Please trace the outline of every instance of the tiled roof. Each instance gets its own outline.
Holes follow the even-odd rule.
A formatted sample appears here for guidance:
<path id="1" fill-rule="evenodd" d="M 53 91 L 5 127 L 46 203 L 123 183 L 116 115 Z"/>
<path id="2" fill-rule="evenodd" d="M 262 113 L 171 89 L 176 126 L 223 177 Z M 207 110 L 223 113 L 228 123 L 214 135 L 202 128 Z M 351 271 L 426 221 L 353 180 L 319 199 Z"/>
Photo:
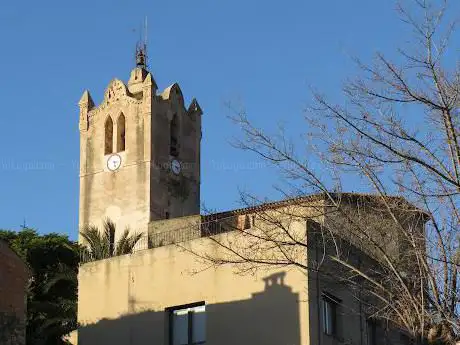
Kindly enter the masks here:
<path id="1" fill-rule="evenodd" d="M 208 214 L 201 216 L 206 220 L 218 219 L 234 215 L 239 215 L 258 212 L 285 206 L 297 205 L 308 202 L 323 200 L 327 202 L 330 198 L 334 198 L 336 200 L 343 200 L 349 203 L 358 201 L 369 202 L 376 204 L 380 203 L 384 197 L 376 194 L 364 193 L 329 193 L 329 196 L 325 193 L 318 193 L 309 195 L 295 197 L 271 202 L 267 202 L 260 204 L 232 210 Z M 405 198 L 398 196 L 384 196 L 393 202 L 397 202 L 398 206 L 404 207 L 406 211 L 413 211 L 423 213 L 425 212 L 417 208 L 412 204 L 408 202 Z"/>

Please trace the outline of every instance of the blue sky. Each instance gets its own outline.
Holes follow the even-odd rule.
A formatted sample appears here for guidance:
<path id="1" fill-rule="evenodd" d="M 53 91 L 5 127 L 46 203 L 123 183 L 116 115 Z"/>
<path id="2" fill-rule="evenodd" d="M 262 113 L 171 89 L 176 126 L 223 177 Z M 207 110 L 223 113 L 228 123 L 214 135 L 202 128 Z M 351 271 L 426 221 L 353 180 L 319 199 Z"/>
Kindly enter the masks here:
<path id="1" fill-rule="evenodd" d="M 272 187 L 276 179 L 273 170 L 259 166 L 255 157 L 232 148 L 228 143 L 237 132 L 227 117 L 230 113 L 224 104 L 228 101 L 239 102 L 255 122 L 269 128 L 279 120 L 286 121 L 301 131 L 306 124 L 301 121 L 303 109 L 311 102 L 309 84 L 340 101 L 340 86 L 354 71 L 350 56 L 357 55 L 368 61 L 376 50 L 392 52 L 408 38 L 406 28 L 396 18 L 393 1 L 369 0 L 274 1 L 208 0 L 142 1 L 138 0 L 24 1 L 4 1 L 0 6 L 0 67 L 2 82 L 0 93 L 1 108 L 0 123 L 0 228 L 17 229 L 23 221 L 42 232 L 62 232 L 76 238 L 78 217 L 78 170 L 79 140 L 77 103 L 84 89 L 89 89 L 97 104 L 101 101 L 104 90 L 114 76 L 126 81 L 133 66 L 133 52 L 141 24 L 147 14 L 150 69 L 161 90 L 177 80 L 188 102 L 195 96 L 204 110 L 202 150 L 202 202 L 209 208 L 220 210 L 238 207 L 238 190 L 243 189 L 271 198 L 278 197 Z"/>

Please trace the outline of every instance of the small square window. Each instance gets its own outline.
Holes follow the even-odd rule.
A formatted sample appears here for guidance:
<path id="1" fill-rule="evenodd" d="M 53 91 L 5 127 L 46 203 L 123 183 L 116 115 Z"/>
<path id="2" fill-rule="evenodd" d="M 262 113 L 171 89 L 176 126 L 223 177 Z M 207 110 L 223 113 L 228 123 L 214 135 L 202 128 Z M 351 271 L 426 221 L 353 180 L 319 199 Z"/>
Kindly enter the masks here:
<path id="1" fill-rule="evenodd" d="M 170 309 L 170 345 L 191 345 L 206 344 L 206 322 L 205 305 L 200 303 L 191 305 L 172 308 Z"/>

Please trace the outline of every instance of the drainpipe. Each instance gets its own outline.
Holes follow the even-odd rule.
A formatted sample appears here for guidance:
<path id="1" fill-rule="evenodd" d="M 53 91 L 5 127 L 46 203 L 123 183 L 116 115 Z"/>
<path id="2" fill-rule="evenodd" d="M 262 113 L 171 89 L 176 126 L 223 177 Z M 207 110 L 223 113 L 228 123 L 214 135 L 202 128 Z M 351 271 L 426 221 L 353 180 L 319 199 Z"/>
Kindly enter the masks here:
<path id="1" fill-rule="evenodd" d="M 363 320 L 362 303 L 362 296 L 361 292 L 362 292 L 361 286 L 359 286 L 359 304 L 360 322 L 360 344 L 363 345 Z M 359 262 L 360 267 L 361 265 L 360 258 L 358 258 Z"/>
<path id="2" fill-rule="evenodd" d="M 317 326 L 318 324 L 317 331 L 318 336 L 317 343 L 319 345 L 321 345 L 321 316 L 320 318 L 321 312 L 320 297 L 319 270 L 317 266 L 316 273 L 316 280 L 317 300 L 317 304 L 318 310 L 317 315 L 318 319 Z M 318 244 L 316 240 L 315 241 L 315 254 L 316 264 L 318 264 L 318 259 L 319 261 L 318 254 Z"/>

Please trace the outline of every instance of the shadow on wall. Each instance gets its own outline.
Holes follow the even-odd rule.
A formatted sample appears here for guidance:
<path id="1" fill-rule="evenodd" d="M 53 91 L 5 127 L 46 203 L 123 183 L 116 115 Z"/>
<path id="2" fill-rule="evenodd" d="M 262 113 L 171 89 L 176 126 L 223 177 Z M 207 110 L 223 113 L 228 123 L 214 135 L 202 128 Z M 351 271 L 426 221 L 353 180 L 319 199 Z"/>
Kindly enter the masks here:
<path id="1" fill-rule="evenodd" d="M 297 293 L 293 293 L 291 288 L 284 284 L 285 273 L 281 272 L 264 278 L 265 286 L 263 291 L 252 294 L 251 299 L 214 304 L 206 304 L 206 344 L 225 345 L 251 345 L 255 344 L 274 345 L 300 345 L 299 302 L 299 297 Z M 169 311 L 148 311 L 123 316 L 117 319 L 104 319 L 94 324 L 83 326 L 78 330 L 78 345 L 84 345 L 109 344 L 114 345 L 141 345 L 145 344 L 166 345 L 172 344 L 169 339 L 170 323 Z M 183 301 L 192 303 L 197 301 Z"/>

